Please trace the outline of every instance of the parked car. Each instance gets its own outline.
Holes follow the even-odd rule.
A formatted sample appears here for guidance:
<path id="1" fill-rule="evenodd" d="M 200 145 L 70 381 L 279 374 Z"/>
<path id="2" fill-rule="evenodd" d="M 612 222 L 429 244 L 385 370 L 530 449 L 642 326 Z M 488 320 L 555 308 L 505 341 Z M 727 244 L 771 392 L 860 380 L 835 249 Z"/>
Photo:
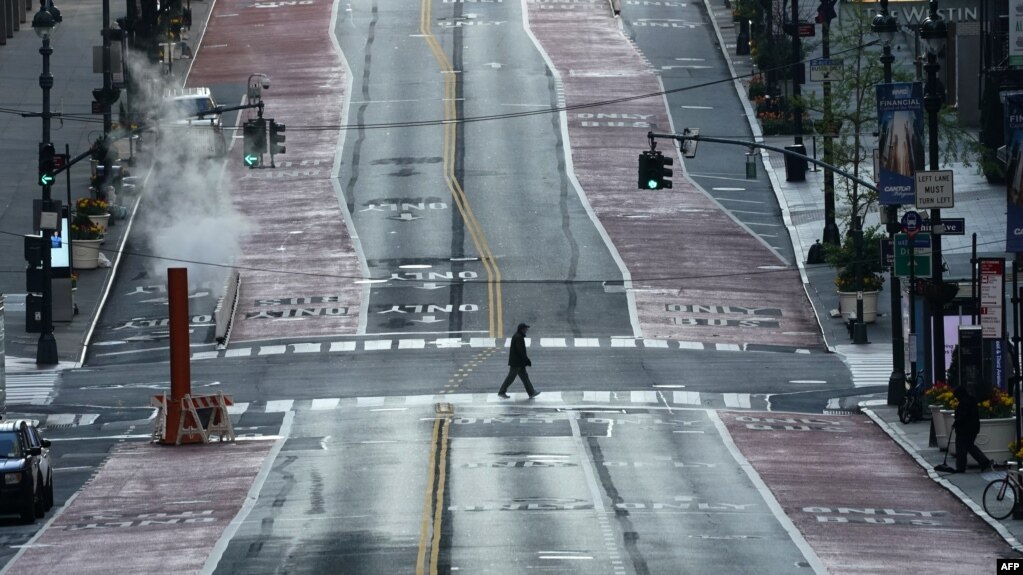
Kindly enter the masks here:
<path id="1" fill-rule="evenodd" d="M 0 422 L 0 501 L 0 512 L 17 513 L 25 523 L 33 523 L 37 517 L 42 517 L 53 505 L 53 474 L 49 459 L 50 441 L 42 438 L 35 421 L 29 420 L 10 420 Z"/>
<path id="2" fill-rule="evenodd" d="M 157 127 L 157 141 L 174 138 L 180 146 L 185 145 L 190 152 L 197 152 L 208 157 L 218 157 L 226 154 L 226 148 L 221 115 L 212 111 L 218 107 L 209 88 L 203 87 L 175 89 L 167 93 Z"/>

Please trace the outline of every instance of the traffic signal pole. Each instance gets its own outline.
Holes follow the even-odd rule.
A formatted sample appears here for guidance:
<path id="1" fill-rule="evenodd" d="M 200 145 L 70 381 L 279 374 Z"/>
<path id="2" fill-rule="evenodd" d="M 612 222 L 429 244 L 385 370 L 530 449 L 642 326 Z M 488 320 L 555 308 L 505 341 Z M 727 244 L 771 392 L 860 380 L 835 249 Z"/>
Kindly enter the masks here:
<path id="1" fill-rule="evenodd" d="M 760 148 L 805 160 L 811 163 L 830 170 L 872 191 L 877 192 L 877 187 L 839 167 L 794 151 L 758 142 L 734 139 L 705 136 L 687 129 L 683 134 L 675 134 L 648 132 L 648 139 L 670 139 L 680 141 L 684 149 L 690 145 L 686 142 L 704 142 L 734 145 L 750 148 Z"/>

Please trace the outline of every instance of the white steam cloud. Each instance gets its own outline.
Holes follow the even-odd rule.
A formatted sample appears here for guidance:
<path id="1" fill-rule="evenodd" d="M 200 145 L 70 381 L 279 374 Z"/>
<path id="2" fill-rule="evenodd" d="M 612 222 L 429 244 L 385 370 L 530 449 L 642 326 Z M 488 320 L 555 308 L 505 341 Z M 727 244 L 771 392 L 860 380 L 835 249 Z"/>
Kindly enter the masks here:
<path id="1" fill-rule="evenodd" d="M 194 120 L 194 126 L 182 125 L 173 106 L 168 104 L 167 96 L 174 87 L 160 71 L 150 66 L 143 55 L 130 58 L 132 74 L 142 88 L 135 94 L 134 107 L 141 117 L 159 118 L 159 139 L 151 129 L 142 136 L 146 149 L 144 155 L 155 159 L 134 230 L 145 238 L 148 252 L 155 256 L 147 259 L 150 277 L 165 279 L 168 267 L 187 267 L 190 285 L 205 285 L 221 291 L 227 272 L 224 266 L 233 266 L 240 253 L 240 241 L 250 228 L 249 222 L 235 207 L 232 201 L 233 189 L 231 180 L 225 176 L 225 164 L 222 157 L 210 151 L 216 137 L 223 143 L 224 135 L 215 131 L 203 120 Z"/>

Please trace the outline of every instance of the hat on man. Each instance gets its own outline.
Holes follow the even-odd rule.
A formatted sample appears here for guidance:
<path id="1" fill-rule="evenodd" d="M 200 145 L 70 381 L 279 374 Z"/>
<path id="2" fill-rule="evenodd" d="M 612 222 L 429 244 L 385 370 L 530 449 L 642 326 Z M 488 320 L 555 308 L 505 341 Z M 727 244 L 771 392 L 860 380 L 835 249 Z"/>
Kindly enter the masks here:
<path id="1" fill-rule="evenodd" d="M 529 328 L 530 327 L 528 324 L 524 323 L 520 323 L 517 327 L 517 331 L 520 331 L 525 328 Z"/>

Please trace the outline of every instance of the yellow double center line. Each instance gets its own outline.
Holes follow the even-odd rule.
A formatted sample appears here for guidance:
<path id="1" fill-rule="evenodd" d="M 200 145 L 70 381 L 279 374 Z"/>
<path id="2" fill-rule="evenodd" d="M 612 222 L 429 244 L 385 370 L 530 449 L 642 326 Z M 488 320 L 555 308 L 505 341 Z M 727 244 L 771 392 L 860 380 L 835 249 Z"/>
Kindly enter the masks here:
<path id="1" fill-rule="evenodd" d="M 473 213 L 461 184 L 455 176 L 455 155 L 457 135 L 456 86 L 457 82 L 456 72 L 431 30 L 431 0 L 422 0 L 420 30 L 439 65 L 445 80 L 444 99 L 444 134 L 443 163 L 445 180 L 486 271 L 489 314 L 489 337 L 499 337 L 503 332 L 501 281 L 500 273 L 482 230 Z"/>
<path id="2" fill-rule="evenodd" d="M 433 426 L 428 465 L 427 487 L 425 495 L 416 568 L 416 575 L 437 575 L 445 497 L 447 458 L 449 440 L 448 436 L 452 412 L 444 412 L 438 405 L 438 413 Z M 425 558 L 428 548 L 430 556 L 428 566 Z"/>

